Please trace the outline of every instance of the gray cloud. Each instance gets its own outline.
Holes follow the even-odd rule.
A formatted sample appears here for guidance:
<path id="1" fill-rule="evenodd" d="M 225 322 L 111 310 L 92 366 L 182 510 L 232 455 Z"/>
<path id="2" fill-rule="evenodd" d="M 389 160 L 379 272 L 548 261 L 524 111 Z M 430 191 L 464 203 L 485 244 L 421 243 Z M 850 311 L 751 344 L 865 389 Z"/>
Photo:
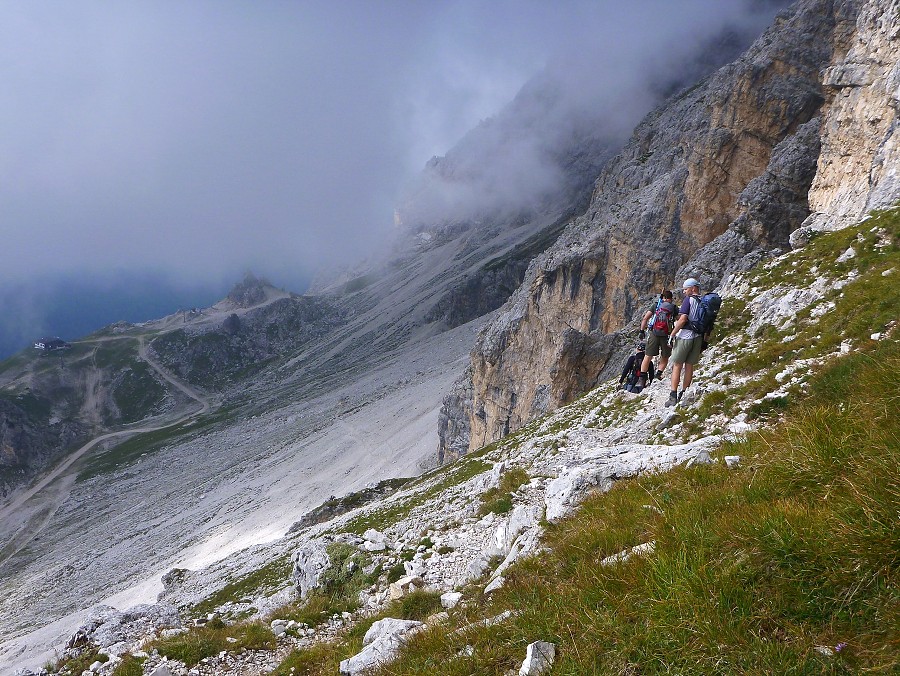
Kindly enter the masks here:
<path id="1" fill-rule="evenodd" d="M 628 3 L 574 0 L 555 2 L 277 1 L 253 3 L 220 1 L 91 2 L 4 2 L 0 38 L 3 83 L 0 87 L 0 282 L 7 285 L 37 275 L 76 273 L 97 277 L 128 269 L 149 269 L 191 282 L 236 279 L 249 267 L 284 284 L 307 277 L 313 268 L 363 255 L 390 232 L 392 211 L 403 187 L 433 154 L 442 154 L 478 122 L 499 112 L 527 80 L 547 64 L 562 76 L 562 101 L 545 127 L 557 133 L 607 107 L 621 134 L 648 105 L 643 84 L 728 22 L 748 22 L 756 30 L 763 25 L 743 1 L 693 0 Z M 519 166 L 537 163 L 530 175 L 540 176 L 540 156 L 524 143 L 507 151 Z M 513 198 L 523 183 L 503 184 Z"/>

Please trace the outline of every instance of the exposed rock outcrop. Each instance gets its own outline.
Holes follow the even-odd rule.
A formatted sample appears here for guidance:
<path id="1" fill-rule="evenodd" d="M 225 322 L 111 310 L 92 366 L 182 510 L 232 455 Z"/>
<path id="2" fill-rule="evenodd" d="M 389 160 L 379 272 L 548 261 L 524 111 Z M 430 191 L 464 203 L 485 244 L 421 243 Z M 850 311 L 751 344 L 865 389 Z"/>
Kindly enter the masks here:
<path id="1" fill-rule="evenodd" d="M 167 333 L 152 342 L 151 347 L 160 362 L 178 376 L 192 383 L 211 389 L 221 389 L 257 372 L 273 359 L 296 353 L 302 345 L 321 337 L 343 322 L 343 313 L 331 304 L 319 298 L 291 295 L 248 310 L 240 317 L 233 313 L 216 326 L 203 325 L 197 328 L 190 326 Z M 261 287 L 253 286 L 246 292 L 252 296 Z"/>
<path id="2" fill-rule="evenodd" d="M 787 246 L 787 235 L 807 214 L 806 196 L 818 143 L 816 116 L 826 99 L 819 72 L 843 59 L 853 35 L 858 3 L 809 0 L 780 15 L 744 56 L 650 114 L 639 126 L 622 152 L 600 173 L 588 212 L 571 223 L 552 247 L 532 263 L 521 286 L 491 325 L 482 333 L 472 353 L 471 378 L 472 405 L 467 411 L 449 411 L 461 398 L 447 398 L 443 420 L 468 421 L 469 449 L 477 448 L 513 431 L 535 416 L 568 402 L 594 385 L 618 346 L 614 333 L 626 326 L 652 291 L 671 285 L 685 262 L 723 234 L 714 255 L 697 257 L 712 278 L 742 266 L 740 261 L 751 252 Z M 466 432 L 442 435 L 440 450 L 445 456 L 457 454 Z"/>
<path id="3" fill-rule="evenodd" d="M 897 115 L 900 104 L 900 6 L 895 2 L 869 0 L 859 13 L 852 42 L 845 57 L 824 71 L 823 82 L 827 102 L 822 131 L 822 149 L 815 178 L 809 193 L 809 203 L 812 214 L 804 225 L 804 229 L 832 229 L 850 224 L 872 210 L 892 205 L 900 192 L 900 144 L 897 137 Z"/>
<path id="4" fill-rule="evenodd" d="M 48 466 L 66 450 L 86 437 L 88 428 L 76 421 L 51 418 L 48 404 L 47 411 L 42 411 L 41 400 L 30 396 L 19 400 L 23 403 L 31 403 L 32 411 L 26 411 L 23 407 L 5 399 L 0 399 L 0 497 L 4 497 L 15 487 L 27 481 L 37 473 Z"/>

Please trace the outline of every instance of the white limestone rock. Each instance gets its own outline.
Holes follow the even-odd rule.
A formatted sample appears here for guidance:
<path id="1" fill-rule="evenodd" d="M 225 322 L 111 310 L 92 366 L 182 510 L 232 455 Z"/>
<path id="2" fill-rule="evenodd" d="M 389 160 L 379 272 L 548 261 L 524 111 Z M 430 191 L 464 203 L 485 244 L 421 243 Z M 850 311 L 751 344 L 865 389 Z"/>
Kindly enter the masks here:
<path id="1" fill-rule="evenodd" d="M 418 631 L 424 624 L 417 621 L 386 618 L 374 623 L 371 628 L 367 631 L 363 640 L 363 650 L 356 655 L 340 662 L 340 675 L 345 676 L 357 676 L 391 660 L 411 633 Z"/>
<path id="2" fill-rule="evenodd" d="M 852 259 L 852 258 L 856 257 L 857 253 L 855 249 L 851 246 L 843 253 L 836 259 L 836 263 L 842 263 Z"/>
<path id="3" fill-rule="evenodd" d="M 704 449 L 699 452 L 696 456 L 688 461 L 687 466 L 700 465 L 706 465 L 713 464 L 714 462 L 708 451 Z"/>
<path id="4" fill-rule="evenodd" d="M 598 486 L 603 490 L 608 490 L 613 483 L 605 474 L 605 469 L 589 465 L 587 466 L 577 466 L 568 470 L 548 483 L 545 493 L 546 517 L 549 522 L 555 523 L 571 512 L 588 490 Z"/>
<path id="5" fill-rule="evenodd" d="M 370 528 L 365 531 L 363 535 L 363 539 L 362 548 L 368 552 L 377 552 L 386 550 L 388 547 L 387 537 L 381 532 L 375 529 Z"/>
<path id="6" fill-rule="evenodd" d="M 486 594 L 490 594 L 494 591 L 503 587 L 506 581 L 503 576 L 497 576 L 485 587 L 484 592 Z"/>
<path id="7" fill-rule="evenodd" d="M 600 562 L 600 566 L 611 566 L 621 562 L 624 562 L 636 556 L 650 556 L 655 550 L 655 541 L 649 541 L 649 542 L 641 544 L 605 558 Z"/>
<path id="8" fill-rule="evenodd" d="M 522 532 L 534 525 L 540 518 L 540 510 L 537 506 L 517 505 L 512 511 L 509 517 L 502 520 L 495 532 L 490 551 L 491 555 L 504 556 L 508 555 L 514 542 Z"/>
<path id="9" fill-rule="evenodd" d="M 173 675 L 168 665 L 164 662 L 156 667 L 150 674 L 149 676 L 173 676 Z"/>
<path id="10" fill-rule="evenodd" d="M 292 578 L 300 594 L 301 599 L 305 598 L 309 592 L 319 586 L 323 574 L 331 562 L 330 557 L 326 549 L 326 544 L 321 540 L 312 540 L 294 552 L 292 557 L 293 563 Z"/>
<path id="11" fill-rule="evenodd" d="M 555 660 L 556 652 L 556 647 L 554 643 L 539 641 L 527 645 L 526 657 L 518 672 L 519 676 L 539 676 L 550 671 Z"/>
<path id="12" fill-rule="evenodd" d="M 390 584 L 389 591 L 389 598 L 392 600 L 397 600 L 419 589 L 423 588 L 425 584 L 421 577 L 415 576 L 405 576 Z"/>
<path id="13" fill-rule="evenodd" d="M 442 607 L 446 609 L 453 609 L 458 605 L 462 598 L 462 593 L 458 592 L 448 592 L 441 595 L 440 600 Z"/>

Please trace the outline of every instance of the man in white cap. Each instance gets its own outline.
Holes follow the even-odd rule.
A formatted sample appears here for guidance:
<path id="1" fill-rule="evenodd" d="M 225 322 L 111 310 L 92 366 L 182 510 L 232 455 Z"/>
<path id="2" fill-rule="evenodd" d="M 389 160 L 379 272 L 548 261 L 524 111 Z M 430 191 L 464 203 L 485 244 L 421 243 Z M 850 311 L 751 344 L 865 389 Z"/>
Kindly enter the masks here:
<path id="1" fill-rule="evenodd" d="M 671 389 L 669 397 L 665 404 L 667 407 L 676 405 L 692 382 L 694 366 L 699 360 L 703 346 L 704 336 L 686 327 L 689 321 L 696 320 L 700 305 L 700 288 L 699 283 L 695 278 L 691 277 L 684 282 L 682 291 L 684 298 L 679 311 L 679 316 L 670 335 L 670 345 L 673 345 L 671 360 L 673 364 L 671 379 Z M 684 376 L 682 388 L 678 390 L 683 370 Z"/>

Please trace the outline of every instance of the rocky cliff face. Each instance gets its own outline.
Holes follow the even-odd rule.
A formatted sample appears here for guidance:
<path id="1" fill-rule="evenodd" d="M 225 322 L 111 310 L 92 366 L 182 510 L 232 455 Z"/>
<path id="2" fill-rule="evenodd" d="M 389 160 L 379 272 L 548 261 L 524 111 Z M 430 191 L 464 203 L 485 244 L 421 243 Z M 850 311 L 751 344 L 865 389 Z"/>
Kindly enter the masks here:
<path id="1" fill-rule="evenodd" d="M 63 450 L 85 438 L 88 428 L 77 421 L 52 419 L 48 408 L 34 405 L 37 400 L 31 396 L 19 398 L 18 404 L 0 398 L 0 497 L 5 497 L 13 488 L 29 479 L 56 459 Z"/>
<path id="2" fill-rule="evenodd" d="M 860 12 L 846 57 L 827 68 L 823 73 L 822 82 L 827 102 L 821 137 L 822 151 L 818 159 L 816 175 L 809 193 L 811 215 L 804 224 L 804 231 L 841 227 L 856 220 L 870 210 L 892 205 L 900 192 L 900 179 L 897 172 L 900 149 L 896 133 L 898 107 L 900 103 L 900 64 L 897 59 L 900 46 L 900 7 L 895 0 L 868 1 Z"/>
<path id="3" fill-rule="evenodd" d="M 524 282 L 473 348 L 470 375 L 447 399 L 442 416 L 441 454 L 452 456 L 502 437 L 536 415 L 559 406 L 593 386 L 621 343 L 615 333 L 625 327 L 655 290 L 673 286 L 684 269 L 696 270 L 705 286 L 714 286 L 725 273 L 747 266 L 773 248 L 788 246 L 788 236 L 808 214 L 807 194 L 815 174 L 821 136 L 825 147 L 838 146 L 833 129 L 847 127 L 834 119 L 851 113 L 835 104 L 827 73 L 839 73 L 850 52 L 865 49 L 864 25 L 879 25 L 875 17 L 886 3 L 870 2 L 860 14 L 860 3 L 808 0 L 779 15 L 771 28 L 739 59 L 652 112 L 638 127 L 624 149 L 599 175 L 588 211 L 568 226 L 556 243 L 530 266 Z M 812 208 L 818 210 L 823 189 L 813 187 Z M 882 111 L 889 97 L 881 94 Z"/>

